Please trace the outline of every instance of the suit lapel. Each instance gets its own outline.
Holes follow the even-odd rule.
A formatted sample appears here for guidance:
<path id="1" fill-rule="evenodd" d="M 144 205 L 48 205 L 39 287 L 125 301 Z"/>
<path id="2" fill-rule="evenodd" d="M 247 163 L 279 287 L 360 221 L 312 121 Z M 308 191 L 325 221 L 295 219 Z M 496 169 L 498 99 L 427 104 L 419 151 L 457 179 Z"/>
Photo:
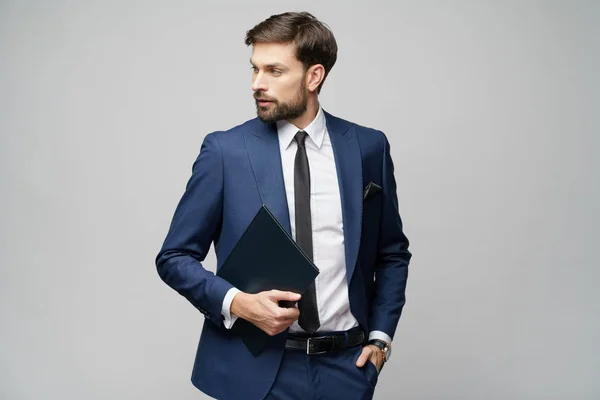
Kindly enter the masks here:
<path id="1" fill-rule="evenodd" d="M 341 197 L 347 282 L 349 286 L 355 267 L 359 250 L 362 225 L 362 159 L 359 145 L 354 128 L 349 124 L 325 112 L 327 128 L 332 143 Z M 275 124 L 266 124 L 257 120 L 250 131 L 245 132 L 244 136 L 253 172 L 262 203 L 267 206 L 272 213 L 291 236 L 288 205 L 285 192 L 278 135 Z"/>
<path id="2" fill-rule="evenodd" d="M 354 128 L 349 124 L 325 112 L 328 130 L 332 144 L 335 159 L 341 199 L 345 248 L 346 274 L 348 287 L 354 271 L 359 251 L 362 225 L 362 159 L 358 141 Z"/>
<path id="3" fill-rule="evenodd" d="M 252 169 L 262 203 L 267 207 L 285 229 L 291 235 L 288 206 L 285 191 L 282 169 L 279 141 L 275 124 L 267 124 L 256 120 L 250 132 L 245 132 L 245 141 Z"/>

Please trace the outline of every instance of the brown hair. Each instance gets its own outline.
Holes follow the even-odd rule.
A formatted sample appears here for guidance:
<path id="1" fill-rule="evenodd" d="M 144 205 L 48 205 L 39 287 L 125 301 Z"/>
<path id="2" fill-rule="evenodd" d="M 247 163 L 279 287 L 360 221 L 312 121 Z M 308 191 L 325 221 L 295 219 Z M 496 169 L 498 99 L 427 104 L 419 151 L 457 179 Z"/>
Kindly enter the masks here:
<path id="1" fill-rule="evenodd" d="M 244 43 L 249 46 L 258 43 L 294 43 L 296 50 L 296 58 L 303 63 L 305 70 L 313 65 L 320 64 L 324 66 L 325 76 L 318 89 L 319 93 L 329 72 L 335 64 L 337 57 L 337 43 L 330 29 L 308 12 L 288 12 L 272 16 L 247 31 Z"/>

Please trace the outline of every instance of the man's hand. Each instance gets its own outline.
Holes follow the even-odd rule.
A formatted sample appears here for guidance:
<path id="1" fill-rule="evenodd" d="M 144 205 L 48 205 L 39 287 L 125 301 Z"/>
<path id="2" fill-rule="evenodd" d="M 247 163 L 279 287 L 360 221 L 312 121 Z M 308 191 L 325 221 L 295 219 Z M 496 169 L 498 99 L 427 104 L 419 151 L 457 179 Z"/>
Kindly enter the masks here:
<path id="1" fill-rule="evenodd" d="M 279 306 L 278 301 L 286 301 L 297 302 L 302 296 L 295 293 L 276 290 L 271 290 L 254 294 L 250 294 L 242 292 L 238 293 L 232 301 L 230 310 L 232 314 L 249 321 L 269 335 L 274 336 L 284 331 L 298 319 L 299 315 L 299 311 L 296 307 L 284 308 Z"/>
<path id="2" fill-rule="evenodd" d="M 380 372 L 383 365 L 383 352 L 377 347 L 373 345 L 367 345 L 363 347 L 361 354 L 357 360 L 356 365 L 357 367 L 362 368 L 365 364 L 365 362 L 372 362 L 375 366 L 378 372 Z"/>

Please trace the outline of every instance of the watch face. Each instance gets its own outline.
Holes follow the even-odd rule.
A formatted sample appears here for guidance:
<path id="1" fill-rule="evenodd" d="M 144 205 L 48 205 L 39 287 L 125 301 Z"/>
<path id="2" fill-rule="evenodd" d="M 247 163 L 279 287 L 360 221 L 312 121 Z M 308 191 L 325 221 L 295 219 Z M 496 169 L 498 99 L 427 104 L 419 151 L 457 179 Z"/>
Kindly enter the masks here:
<path id="1" fill-rule="evenodd" d="M 371 343 L 381 349 L 385 356 L 385 360 L 388 361 L 391 355 L 391 346 L 387 344 L 387 343 L 383 341 L 378 340 Z"/>
<path id="2" fill-rule="evenodd" d="M 390 346 L 386 346 L 386 349 L 384 350 L 386 354 L 386 360 L 389 360 L 391 356 L 391 348 Z"/>

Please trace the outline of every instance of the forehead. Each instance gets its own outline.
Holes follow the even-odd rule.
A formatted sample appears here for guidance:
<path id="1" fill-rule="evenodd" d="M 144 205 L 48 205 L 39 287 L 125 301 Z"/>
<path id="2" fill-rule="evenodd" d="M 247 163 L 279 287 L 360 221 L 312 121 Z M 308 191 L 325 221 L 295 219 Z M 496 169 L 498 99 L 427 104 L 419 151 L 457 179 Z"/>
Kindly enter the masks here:
<path id="1" fill-rule="evenodd" d="M 293 67 L 301 64 L 301 62 L 297 60 L 295 46 L 291 43 L 255 43 L 252 48 L 252 55 L 250 60 L 254 65 L 259 65 L 282 64 L 289 67 Z"/>

